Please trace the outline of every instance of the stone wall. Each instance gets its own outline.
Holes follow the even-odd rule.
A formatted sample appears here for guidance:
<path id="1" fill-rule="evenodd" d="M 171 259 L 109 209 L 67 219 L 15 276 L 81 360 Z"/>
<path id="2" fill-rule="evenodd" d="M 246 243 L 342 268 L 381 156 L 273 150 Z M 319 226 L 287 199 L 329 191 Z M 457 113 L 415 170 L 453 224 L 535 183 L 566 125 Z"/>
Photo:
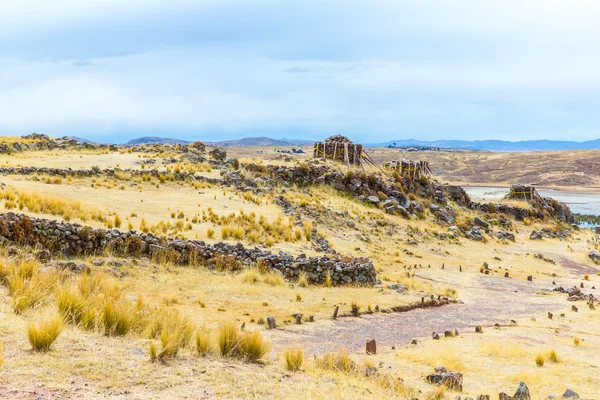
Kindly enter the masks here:
<path id="1" fill-rule="evenodd" d="M 485 213 L 503 213 L 521 221 L 526 217 L 543 219 L 549 218 L 572 224 L 575 223 L 575 217 L 567 205 L 550 198 L 544 198 L 540 201 L 533 201 L 531 209 L 522 208 L 505 204 L 496 204 L 472 202 L 468 195 L 461 186 L 440 184 L 423 176 L 417 179 L 411 179 L 407 177 L 396 177 L 396 182 L 392 183 L 390 179 L 385 179 L 379 174 L 371 174 L 358 170 L 350 170 L 345 174 L 340 171 L 336 171 L 325 165 L 302 164 L 292 167 L 250 164 L 242 164 L 242 167 L 249 171 L 270 177 L 272 181 L 266 184 L 284 183 L 282 184 L 303 186 L 315 184 L 325 184 L 331 186 L 335 189 L 349 193 L 363 201 L 382 205 L 387 212 L 404 215 L 415 214 L 423 211 L 423 206 L 417 201 L 410 201 L 410 193 L 445 206 L 449 199 L 461 206 L 473 209 Z"/>
<path id="2" fill-rule="evenodd" d="M 335 256 L 308 257 L 301 255 L 296 257 L 283 253 L 276 255 L 258 248 L 246 248 L 240 244 L 217 243 L 212 245 L 198 240 L 165 239 L 149 234 L 136 232 L 135 230 L 126 231 L 95 229 L 85 226 L 53 220 L 36 218 L 10 212 L 0 214 L 0 239 L 8 244 L 33 247 L 48 254 L 66 256 L 98 255 L 110 250 L 117 254 L 129 256 L 167 257 L 173 262 L 183 265 L 201 265 L 210 268 L 220 268 L 219 264 L 227 263 L 233 269 L 256 264 L 264 268 L 279 270 L 287 280 L 296 280 L 301 272 L 306 272 L 309 282 L 319 284 L 324 283 L 329 270 L 333 285 L 373 285 L 376 281 L 376 272 L 370 259 Z"/>

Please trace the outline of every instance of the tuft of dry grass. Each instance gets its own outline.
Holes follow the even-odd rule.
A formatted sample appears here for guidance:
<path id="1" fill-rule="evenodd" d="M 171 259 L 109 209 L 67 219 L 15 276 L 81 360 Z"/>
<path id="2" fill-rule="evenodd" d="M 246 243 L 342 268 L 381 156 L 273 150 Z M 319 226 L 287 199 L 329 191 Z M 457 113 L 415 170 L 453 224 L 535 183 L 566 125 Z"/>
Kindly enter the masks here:
<path id="1" fill-rule="evenodd" d="M 131 304 L 123 300 L 109 300 L 104 303 L 101 313 L 101 319 L 104 329 L 105 336 L 122 336 L 128 333 L 133 326 L 135 318 L 135 312 Z"/>
<path id="2" fill-rule="evenodd" d="M 327 270 L 326 277 L 325 276 L 324 286 L 327 287 L 331 287 L 332 283 L 331 275 L 330 270 Z"/>
<path id="3" fill-rule="evenodd" d="M 445 400 L 446 398 L 446 389 L 444 385 L 438 387 L 431 392 L 430 392 L 425 396 L 425 400 Z"/>
<path id="4" fill-rule="evenodd" d="M 236 355 L 234 354 L 239 354 L 240 351 L 239 347 L 240 337 L 238 329 L 236 325 L 232 323 L 224 323 L 219 326 L 218 341 L 219 351 L 222 356 L 227 357 L 231 357 Z"/>
<path id="5" fill-rule="evenodd" d="M 303 270 L 299 275 L 297 283 L 298 283 L 298 286 L 302 287 L 306 287 L 308 286 L 308 282 L 307 275 Z"/>
<path id="6" fill-rule="evenodd" d="M 218 343 L 219 351 L 222 357 L 237 358 L 249 362 L 257 362 L 267 353 L 270 348 L 270 344 L 266 342 L 259 331 L 240 333 L 237 327 L 234 323 L 224 323 L 219 326 Z"/>
<path id="7" fill-rule="evenodd" d="M 576 335 L 573 339 L 574 344 L 575 346 L 579 346 L 581 342 L 581 339 L 577 336 Z"/>
<path id="8" fill-rule="evenodd" d="M 30 323 L 27 328 L 27 337 L 33 349 L 37 351 L 48 351 L 54 342 L 63 330 L 64 324 L 62 317 L 58 315 L 55 315 L 47 319 L 38 323 Z"/>
<path id="9" fill-rule="evenodd" d="M 543 367 L 544 363 L 545 363 L 545 359 L 543 355 L 542 354 L 538 354 L 535 358 L 535 362 L 538 367 Z"/>
<path id="10" fill-rule="evenodd" d="M 356 364 L 349 356 L 346 350 L 325 353 L 322 357 L 315 360 L 315 364 L 317 368 L 321 369 L 334 371 L 338 372 L 349 373 L 354 372 L 356 368 Z"/>
<path id="11" fill-rule="evenodd" d="M 551 349 L 548 356 L 548 360 L 552 361 L 554 363 L 559 363 L 560 361 L 560 360 L 555 350 L 556 349 Z"/>
<path id="12" fill-rule="evenodd" d="M 196 349 L 199 355 L 204 356 L 208 355 L 210 351 L 211 346 L 210 337 L 210 331 L 205 327 L 200 327 L 196 332 L 195 342 L 196 344 Z"/>
<path id="13" fill-rule="evenodd" d="M 284 352 L 284 357 L 286 365 L 287 370 L 292 371 L 297 371 L 301 370 L 303 365 L 304 359 L 303 350 L 299 347 L 297 348 L 290 348 Z"/>

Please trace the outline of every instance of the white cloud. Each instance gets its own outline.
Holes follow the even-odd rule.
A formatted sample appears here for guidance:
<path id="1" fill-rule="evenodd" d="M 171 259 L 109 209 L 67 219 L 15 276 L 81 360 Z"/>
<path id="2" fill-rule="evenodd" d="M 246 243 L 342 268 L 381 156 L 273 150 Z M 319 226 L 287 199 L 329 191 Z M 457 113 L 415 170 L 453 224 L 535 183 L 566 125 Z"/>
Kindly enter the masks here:
<path id="1" fill-rule="evenodd" d="M 163 132 L 174 136 L 231 135 L 266 132 L 280 136 L 304 135 L 308 137 L 339 131 L 370 141 L 412 137 L 429 138 L 549 138 L 592 139 L 598 134 L 600 122 L 596 110 L 600 105 L 600 58 L 595 51 L 600 44 L 600 26 L 595 20 L 600 4 L 589 0 L 568 3 L 560 1 L 381 1 L 377 2 L 349 1 L 286 3 L 271 1 L 137 1 L 97 0 L 75 3 L 63 0 L 41 3 L 28 0 L 17 2 L 0 0 L 0 64 L 0 133 L 20 134 L 32 131 L 108 138 L 125 133 L 131 136 L 148 132 Z"/>

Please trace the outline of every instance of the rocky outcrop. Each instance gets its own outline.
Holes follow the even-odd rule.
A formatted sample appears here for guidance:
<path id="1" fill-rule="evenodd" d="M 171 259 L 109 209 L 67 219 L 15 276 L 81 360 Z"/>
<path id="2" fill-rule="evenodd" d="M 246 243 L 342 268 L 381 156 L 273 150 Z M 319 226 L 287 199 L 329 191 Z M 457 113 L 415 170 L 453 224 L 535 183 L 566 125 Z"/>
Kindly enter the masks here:
<path id="1" fill-rule="evenodd" d="M 263 268 L 278 270 L 287 279 L 296 280 L 302 271 L 307 274 L 308 281 L 317 284 L 325 282 L 328 275 L 334 285 L 354 284 L 359 285 L 373 285 L 376 281 L 376 273 L 371 261 L 366 258 L 354 258 L 335 255 L 312 257 L 301 255 L 297 257 L 284 253 L 272 254 L 257 248 L 246 248 L 240 244 L 217 243 L 212 245 L 198 240 L 164 239 L 148 233 L 140 233 L 133 230 L 126 231 L 95 229 L 85 226 L 53 220 L 35 218 L 12 212 L 0 214 L 0 240 L 10 243 L 39 249 L 45 260 L 51 255 L 74 256 L 102 254 L 107 249 L 119 254 L 134 256 L 165 257 L 178 264 L 189 265 L 202 265 L 207 267 L 220 269 L 224 268 L 233 269 L 256 264 Z"/>

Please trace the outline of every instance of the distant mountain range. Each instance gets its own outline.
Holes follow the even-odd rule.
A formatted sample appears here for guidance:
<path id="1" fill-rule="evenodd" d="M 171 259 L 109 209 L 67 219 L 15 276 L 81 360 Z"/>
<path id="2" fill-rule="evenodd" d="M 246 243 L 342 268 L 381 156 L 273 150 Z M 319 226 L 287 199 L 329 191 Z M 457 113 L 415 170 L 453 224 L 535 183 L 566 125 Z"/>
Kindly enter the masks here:
<path id="1" fill-rule="evenodd" d="M 136 145 L 153 143 L 162 144 L 188 144 L 193 142 L 184 140 L 172 138 L 167 138 L 152 136 L 148 136 L 144 137 L 141 137 L 133 139 L 125 143 L 125 145 Z"/>
<path id="2" fill-rule="evenodd" d="M 314 142 L 309 140 L 285 139 L 274 139 L 266 137 L 249 137 L 241 139 L 218 141 L 202 141 L 206 144 L 216 145 L 228 147 L 233 146 L 285 146 L 296 145 L 296 146 L 312 144 Z M 188 144 L 193 142 L 184 140 L 169 138 L 165 138 L 153 136 L 143 137 L 130 140 L 125 145 L 135 145 L 152 143 L 167 144 Z"/>
<path id="3" fill-rule="evenodd" d="M 515 142 L 498 140 L 465 141 L 461 140 L 447 140 L 425 141 L 411 139 L 407 140 L 400 140 L 378 143 L 362 143 L 366 147 L 400 147 L 425 146 L 454 149 L 493 151 L 503 152 L 510 151 L 576 150 L 591 149 L 600 149 L 600 139 L 582 142 L 542 140 L 522 141 Z M 294 146 L 311 145 L 314 141 L 299 139 L 274 139 L 267 137 L 248 137 L 240 139 L 219 141 L 204 141 L 205 144 L 224 146 Z M 128 141 L 125 145 L 132 145 L 152 143 L 169 144 L 188 144 L 192 141 L 170 138 L 152 136 L 138 138 Z"/>
<path id="4" fill-rule="evenodd" d="M 521 151 L 566 150 L 600 149 L 600 139 L 582 142 L 566 141 L 537 140 L 527 141 L 518 141 L 516 142 L 497 140 L 468 141 L 456 140 L 423 141 L 411 139 L 409 140 L 400 140 L 380 143 L 368 144 L 364 145 L 368 147 L 386 147 L 391 146 L 395 147 L 418 146 L 427 146 L 444 148 L 474 150 L 495 151 L 501 152 L 506 151 Z"/>

